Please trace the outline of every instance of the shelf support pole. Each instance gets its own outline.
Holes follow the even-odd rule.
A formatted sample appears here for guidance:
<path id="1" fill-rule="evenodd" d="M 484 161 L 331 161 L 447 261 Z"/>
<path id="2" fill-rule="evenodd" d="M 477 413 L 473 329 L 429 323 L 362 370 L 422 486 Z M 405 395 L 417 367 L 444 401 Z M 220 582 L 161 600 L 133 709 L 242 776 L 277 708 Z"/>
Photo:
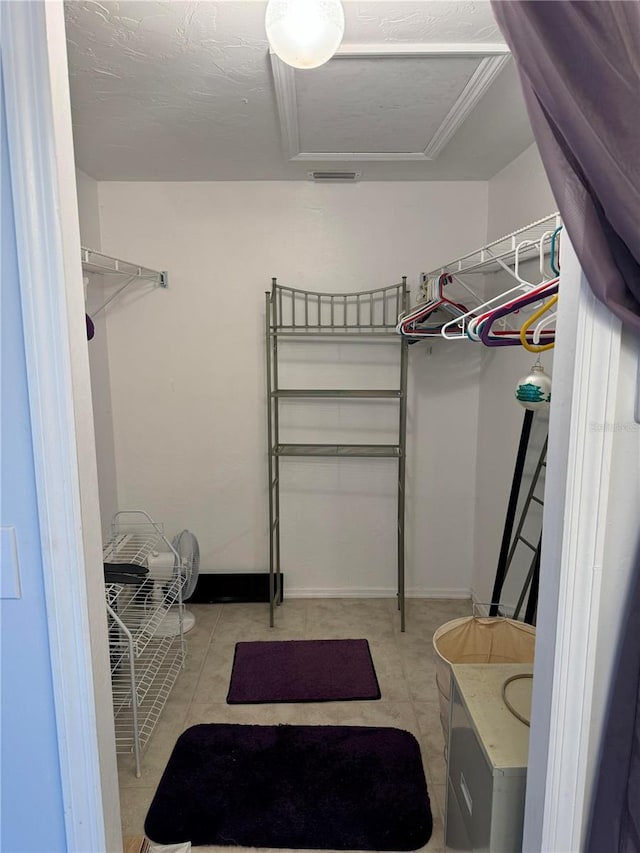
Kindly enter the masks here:
<path id="1" fill-rule="evenodd" d="M 276 483 L 273 495 L 274 503 L 273 507 L 275 516 L 274 522 L 275 552 L 275 604 L 279 606 L 282 602 L 282 581 L 280 551 L 280 460 L 279 454 L 274 454 L 273 471 Z M 272 397 L 274 441 L 276 446 L 280 445 L 279 428 L 279 398 L 277 394 L 279 389 L 278 374 L 278 344 L 277 337 L 274 333 L 272 337 L 272 346 L 273 362 L 272 369 L 273 389 L 274 393 Z M 272 303 L 274 307 L 274 314 L 272 319 L 274 331 L 283 323 L 282 308 L 282 302 L 280 301 L 280 314 L 277 313 L 276 304 L 276 293 L 277 279 L 272 278 Z M 296 303 L 294 297 L 292 304 Z"/>
<path id="2" fill-rule="evenodd" d="M 268 290 L 265 295 L 266 351 L 267 406 L 268 472 L 269 548 L 269 619 L 270 627 L 274 627 L 274 602 L 275 598 L 274 575 L 274 538 L 273 525 L 274 513 L 273 484 L 274 480 L 273 469 L 273 422 L 272 415 L 273 399 L 272 395 L 271 336 L 271 294 Z"/>
<path id="3" fill-rule="evenodd" d="M 408 340 L 402 336 L 401 343 L 399 420 L 399 434 L 398 443 L 399 449 L 398 470 L 398 607 L 400 611 L 401 631 L 405 631 L 406 614 L 405 601 L 405 496 L 406 474 L 406 442 L 407 408 L 408 346 Z M 402 311 L 407 312 L 409 305 L 407 279 L 404 275 L 402 281 Z"/>

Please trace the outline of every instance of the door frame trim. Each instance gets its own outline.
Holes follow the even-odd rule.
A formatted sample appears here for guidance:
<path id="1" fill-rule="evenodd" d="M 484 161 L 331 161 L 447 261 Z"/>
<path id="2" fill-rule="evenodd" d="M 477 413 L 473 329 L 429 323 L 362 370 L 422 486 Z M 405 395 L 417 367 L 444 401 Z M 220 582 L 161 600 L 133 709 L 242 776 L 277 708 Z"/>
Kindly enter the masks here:
<path id="1" fill-rule="evenodd" d="M 71 851 L 121 851 L 118 801 L 105 803 L 103 782 L 115 769 L 115 740 L 111 764 L 101 767 L 98 720 L 109 714 L 113 726 L 113 710 L 97 707 L 95 687 L 106 678 L 110 686 L 106 634 L 104 658 L 96 657 L 92 643 L 87 556 L 101 555 L 100 517 L 82 497 L 88 485 L 97 490 L 91 397 L 78 398 L 83 384 L 89 386 L 88 355 L 83 333 L 82 278 L 63 14 L 62 2 L 1 3 L 2 57 L 16 234 L 38 512 L 67 849 Z M 80 457 L 87 446 L 93 447 L 93 473 Z M 102 582 L 101 560 L 94 569 Z M 117 774 L 113 786 L 117 799 Z"/>

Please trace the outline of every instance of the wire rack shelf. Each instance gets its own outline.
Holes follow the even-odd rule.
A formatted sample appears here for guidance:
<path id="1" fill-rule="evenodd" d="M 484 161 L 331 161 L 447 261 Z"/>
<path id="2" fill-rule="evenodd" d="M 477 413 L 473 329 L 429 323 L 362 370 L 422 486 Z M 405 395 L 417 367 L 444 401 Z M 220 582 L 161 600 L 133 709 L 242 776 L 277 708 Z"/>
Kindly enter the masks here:
<path id="1" fill-rule="evenodd" d="M 511 266 L 515 261 L 517 251 L 521 262 L 539 255 L 541 242 L 544 247 L 550 247 L 553 233 L 562 223 L 559 213 L 555 212 L 490 243 L 429 272 L 425 276 L 428 280 L 446 272 L 461 275 L 473 273 L 487 273 L 498 272 L 504 269 L 504 265 Z"/>
<path id="2" fill-rule="evenodd" d="M 139 566 L 143 570 L 138 573 L 132 572 L 125 582 L 105 583 L 105 599 L 108 618 L 108 633 L 117 751 L 121 753 L 133 752 L 135 759 L 136 775 L 140 776 L 141 752 L 150 737 L 171 689 L 184 663 L 186 650 L 182 620 L 182 590 L 185 576 L 174 568 L 180 565 L 179 555 L 164 534 L 162 525 L 155 522 L 145 511 L 118 512 L 113 520 L 111 534 L 102 551 L 106 570 L 127 573 Z M 176 605 L 179 613 L 177 634 L 168 636 L 159 629 L 170 608 Z M 156 561 L 149 561 L 149 557 L 162 551 L 167 554 L 165 571 L 158 570 Z"/>
<path id="3" fill-rule="evenodd" d="M 142 702 L 134 709 L 132 703 L 120 702 L 114 710 L 116 741 L 116 750 L 118 754 L 136 754 L 136 742 L 140 751 L 146 747 L 157 723 L 175 682 L 183 667 L 183 654 L 180 642 L 176 640 L 170 646 L 160 668 L 158 669 L 152 689 L 145 692 Z M 138 768 L 135 774 L 140 775 Z"/>
<path id="4" fill-rule="evenodd" d="M 124 277 L 131 277 L 151 281 L 162 287 L 168 287 L 168 272 L 160 271 L 119 259 L 82 246 L 81 251 L 81 259 L 82 267 L 85 272 L 97 274 Z"/>

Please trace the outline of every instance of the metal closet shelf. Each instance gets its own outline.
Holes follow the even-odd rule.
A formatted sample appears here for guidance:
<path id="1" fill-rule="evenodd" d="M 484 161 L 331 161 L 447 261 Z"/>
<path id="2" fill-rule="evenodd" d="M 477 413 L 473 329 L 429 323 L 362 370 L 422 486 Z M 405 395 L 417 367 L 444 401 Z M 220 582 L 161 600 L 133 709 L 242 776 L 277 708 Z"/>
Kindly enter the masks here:
<path id="1" fill-rule="evenodd" d="M 272 279 L 272 289 L 266 293 L 266 353 L 268 420 L 270 626 L 274 625 L 275 608 L 282 603 L 282 581 L 280 555 L 280 460 L 284 457 L 374 458 L 398 459 L 397 532 L 398 541 L 397 592 L 401 631 L 405 630 L 404 530 L 408 341 L 395 333 L 398 315 L 408 309 L 409 295 L 405 276 L 400 284 L 374 290 L 348 293 L 318 293 L 278 285 L 276 278 Z M 399 388 L 326 389 L 320 388 L 279 388 L 279 352 L 278 343 L 281 338 L 327 343 L 336 341 L 354 343 L 378 341 L 399 345 Z M 342 400 L 386 399 L 398 401 L 398 441 L 393 444 L 281 443 L 279 435 L 280 401 L 288 399 L 333 399 Z"/>
<path id="2" fill-rule="evenodd" d="M 163 288 L 168 287 L 168 271 L 159 271 L 126 261 L 87 248 L 82 246 L 81 251 L 82 267 L 84 271 L 97 274 L 119 276 L 128 276 L 153 281 Z"/>
<path id="3" fill-rule="evenodd" d="M 168 272 L 155 270 L 98 252 L 85 247 L 81 247 L 81 261 L 83 272 L 93 274 L 115 277 L 119 279 L 126 279 L 108 299 L 96 309 L 92 311 L 92 317 L 96 316 L 102 311 L 121 293 L 133 283 L 142 281 L 151 283 L 163 288 L 168 288 Z"/>
<path id="4" fill-rule="evenodd" d="M 562 224 L 559 213 L 555 212 L 490 243 L 429 272 L 423 275 L 426 280 L 444 273 L 464 275 L 474 273 L 483 274 L 502 271 L 505 266 L 511 266 L 515 261 L 517 252 L 521 262 L 539 256 L 541 240 L 543 245 L 550 248 L 553 232 Z"/>
<path id="5" fill-rule="evenodd" d="M 390 457 L 397 458 L 400 454 L 400 448 L 395 445 L 371 445 L 349 444 L 278 444 L 273 449 L 273 454 L 277 456 L 314 456 L 337 457 Z"/>
<path id="6" fill-rule="evenodd" d="M 327 389 L 280 389 L 276 391 L 272 391 L 272 397 L 285 398 L 351 398 L 355 399 L 360 398 L 398 398 L 401 392 L 396 389 Z"/>

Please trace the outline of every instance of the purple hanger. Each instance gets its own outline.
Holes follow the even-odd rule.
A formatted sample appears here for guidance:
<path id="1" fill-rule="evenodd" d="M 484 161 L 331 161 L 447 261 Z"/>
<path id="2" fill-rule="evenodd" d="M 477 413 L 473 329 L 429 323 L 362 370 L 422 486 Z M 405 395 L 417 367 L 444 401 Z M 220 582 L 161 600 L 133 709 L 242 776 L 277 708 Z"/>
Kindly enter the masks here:
<path id="1" fill-rule="evenodd" d="M 490 331 L 491 327 L 495 321 L 514 312 L 514 311 L 533 303 L 542 301 L 548 297 L 554 295 L 558 292 L 559 286 L 560 285 L 556 284 L 543 292 L 524 296 L 518 300 L 517 305 L 509 305 L 498 308 L 485 320 L 480 329 L 479 337 L 484 344 L 489 347 L 510 346 L 521 345 L 519 338 L 515 339 L 497 339 L 490 337 Z"/>

